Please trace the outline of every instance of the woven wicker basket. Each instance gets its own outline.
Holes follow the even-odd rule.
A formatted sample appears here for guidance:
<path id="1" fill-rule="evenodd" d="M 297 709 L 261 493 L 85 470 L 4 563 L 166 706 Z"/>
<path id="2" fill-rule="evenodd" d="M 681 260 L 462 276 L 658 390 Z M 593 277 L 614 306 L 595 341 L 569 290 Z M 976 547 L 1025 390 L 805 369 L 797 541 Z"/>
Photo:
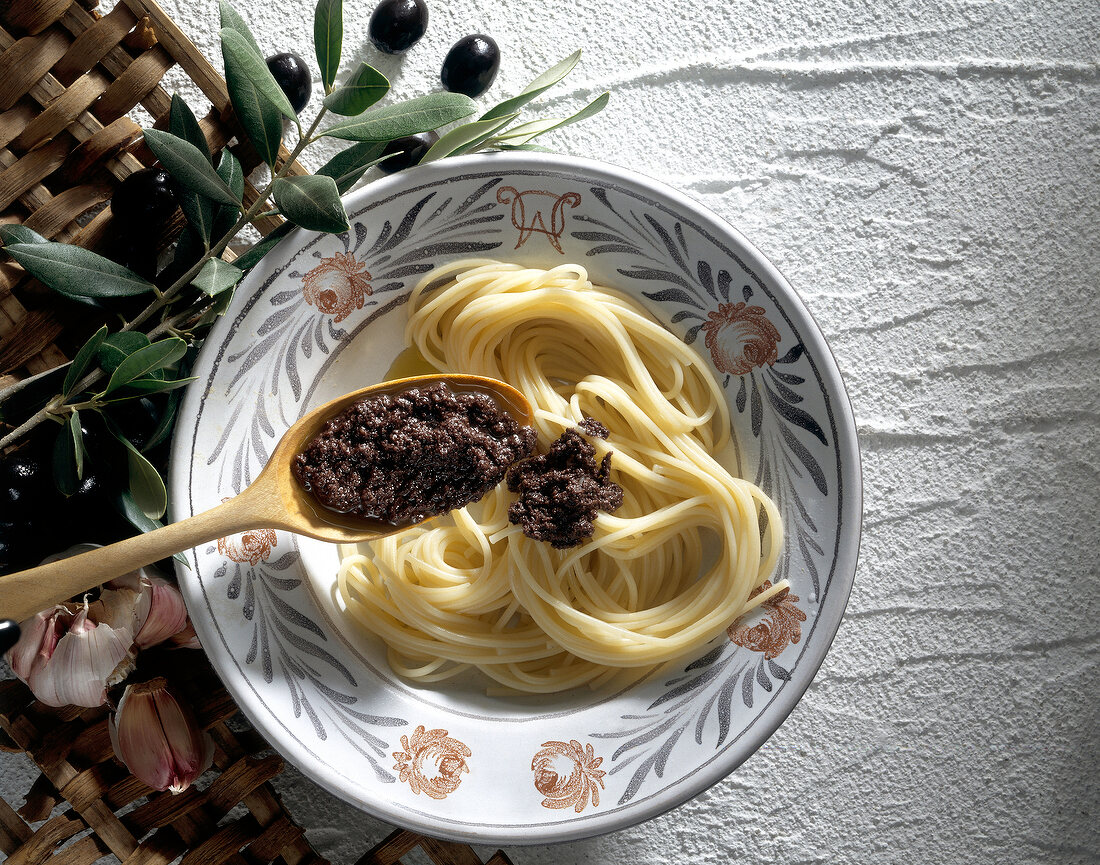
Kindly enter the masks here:
<path id="1" fill-rule="evenodd" d="M 0 0 L 0 223 L 20 223 L 48 238 L 102 251 L 112 238 L 110 209 L 104 207 L 121 179 L 155 162 L 131 113 L 140 105 L 161 129 L 167 126 L 171 98 L 160 85 L 166 71 L 177 66 L 207 97 L 211 106 L 200 124 L 214 153 L 229 145 L 248 174 L 261 162 L 235 124 L 224 79 L 152 0 L 121 0 L 106 15 L 95 12 L 96 0 Z M 87 865 L 112 854 L 127 865 L 153 865 L 181 860 L 186 865 L 256 865 L 273 861 L 290 865 L 323 863 L 268 783 L 283 770 L 283 762 L 241 718 L 231 731 L 227 724 L 239 711 L 198 651 L 161 651 L 142 659 L 187 694 L 198 718 L 217 742 L 213 774 L 178 797 L 150 790 L 114 759 L 107 731 L 107 709 L 55 711 L 36 702 L 21 682 L 0 682 L 0 750 L 25 752 L 41 772 L 18 811 L 0 798 L 0 845 L 9 865 Z M 102 322 L 40 285 L 14 263 L 0 263 L 0 387 L 59 366 Z M 397 830 L 358 862 L 391 865 L 418 847 L 437 865 L 483 865 L 472 848 Z M 183 227 L 182 216 L 158 238 L 164 250 Z M 254 225 L 264 235 L 280 225 L 279 219 L 258 219 Z M 246 183 L 245 205 L 255 201 L 256 188 Z M 510 865 L 499 850 L 488 862 Z"/>

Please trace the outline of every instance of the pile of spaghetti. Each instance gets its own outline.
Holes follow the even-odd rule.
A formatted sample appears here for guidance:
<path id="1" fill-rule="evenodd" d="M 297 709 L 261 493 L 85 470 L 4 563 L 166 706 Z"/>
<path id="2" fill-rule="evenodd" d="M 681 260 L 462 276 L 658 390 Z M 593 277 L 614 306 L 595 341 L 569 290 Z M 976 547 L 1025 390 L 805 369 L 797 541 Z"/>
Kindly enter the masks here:
<path id="1" fill-rule="evenodd" d="M 776 505 L 757 487 L 730 474 L 714 457 L 729 443 L 730 419 L 722 391 L 699 355 L 658 324 L 636 302 L 589 282 L 584 268 L 568 264 L 545 271 L 490 261 L 466 260 L 432 272 L 412 291 L 406 338 L 436 370 L 496 377 L 518 388 L 534 406 L 540 449 L 591 417 L 608 427 L 607 440 L 592 439 L 598 461 L 611 450 L 612 479 L 624 489 L 624 504 L 613 513 L 599 513 L 592 538 L 575 548 L 560 550 L 525 536 L 507 517 L 512 496 L 503 483 L 481 501 L 383 540 L 343 549 L 337 588 L 350 616 L 386 641 L 393 671 L 417 682 L 441 681 L 474 666 L 505 687 L 525 692 L 555 692 L 585 683 L 595 687 L 629 667 L 636 675 L 716 638 L 740 614 L 786 588 L 786 580 L 748 601 L 750 592 L 771 574 L 782 541 Z"/>

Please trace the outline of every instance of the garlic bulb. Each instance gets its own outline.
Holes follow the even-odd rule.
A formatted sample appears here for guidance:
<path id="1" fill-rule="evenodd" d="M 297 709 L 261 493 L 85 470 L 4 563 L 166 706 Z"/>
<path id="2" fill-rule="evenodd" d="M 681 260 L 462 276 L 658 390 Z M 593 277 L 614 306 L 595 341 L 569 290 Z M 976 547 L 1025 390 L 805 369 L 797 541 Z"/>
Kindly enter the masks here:
<path id="1" fill-rule="evenodd" d="M 109 731 L 115 755 L 123 762 L 133 775 L 154 789 L 179 793 L 187 789 L 212 763 L 214 747 L 212 738 L 200 729 L 192 716 L 168 691 L 166 679 L 158 678 L 146 682 L 127 686 L 116 711 L 109 721 Z"/>
<path id="2" fill-rule="evenodd" d="M 13 671 L 44 704 L 57 707 L 70 705 L 96 707 L 106 703 L 106 688 L 121 681 L 133 668 L 133 658 L 130 652 L 133 641 L 132 633 L 127 627 L 117 628 L 91 620 L 87 604 L 74 614 L 63 605 L 40 613 L 22 624 L 22 636 L 8 656 Z"/>

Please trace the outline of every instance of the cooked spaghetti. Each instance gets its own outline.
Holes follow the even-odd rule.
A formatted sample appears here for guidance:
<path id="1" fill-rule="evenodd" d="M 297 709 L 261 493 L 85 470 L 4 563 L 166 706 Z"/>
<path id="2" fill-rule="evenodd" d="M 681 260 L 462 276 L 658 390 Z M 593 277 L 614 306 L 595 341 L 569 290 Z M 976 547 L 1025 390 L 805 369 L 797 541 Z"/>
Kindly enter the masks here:
<path id="1" fill-rule="evenodd" d="M 471 259 L 431 272 L 411 293 L 406 338 L 435 369 L 489 376 L 511 383 L 532 402 L 541 449 L 590 417 L 607 426 L 607 440 L 591 439 L 598 460 L 611 451 L 612 479 L 624 489 L 624 503 L 613 513 L 599 513 L 592 537 L 573 549 L 557 549 L 528 537 L 507 519 L 512 496 L 503 483 L 477 503 L 380 541 L 342 549 L 338 588 L 349 615 L 386 642 L 393 671 L 416 682 L 441 681 L 474 666 L 500 684 L 523 692 L 553 692 L 583 684 L 598 685 L 626 667 L 638 674 L 716 638 L 739 615 L 787 587 L 785 580 L 749 600 L 749 593 L 771 575 L 781 543 L 780 515 L 767 495 L 753 484 L 733 476 L 714 457 L 729 443 L 730 419 L 722 391 L 698 354 L 658 324 L 632 300 L 589 282 L 584 268 L 567 264 L 546 271 Z"/>

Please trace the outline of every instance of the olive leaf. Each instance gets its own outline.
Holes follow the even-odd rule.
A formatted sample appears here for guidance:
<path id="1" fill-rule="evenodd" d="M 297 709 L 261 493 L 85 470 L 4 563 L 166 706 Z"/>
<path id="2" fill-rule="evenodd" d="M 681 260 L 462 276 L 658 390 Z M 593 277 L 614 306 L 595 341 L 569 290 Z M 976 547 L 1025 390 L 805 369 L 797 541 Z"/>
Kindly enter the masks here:
<path id="1" fill-rule="evenodd" d="M 333 233 L 340 233 L 349 230 L 348 220 L 334 179 L 324 175 L 309 175 L 276 179 L 272 188 L 274 199 L 284 216 L 299 226 L 312 230 Z"/>
<path id="2" fill-rule="evenodd" d="M 364 62 L 345 83 L 325 97 L 324 104 L 331 112 L 344 116 L 357 116 L 381 99 L 390 90 L 390 82 L 381 72 Z"/>
<path id="3" fill-rule="evenodd" d="M 382 155 L 386 144 L 379 142 L 360 142 L 344 149 L 323 165 L 316 174 L 332 177 L 335 181 L 339 192 L 345 195 L 370 167 L 388 158 Z"/>
<path id="4" fill-rule="evenodd" d="M 237 200 L 243 200 L 245 180 L 241 164 L 230 150 L 226 148 L 222 151 L 219 163 L 216 170 L 219 176 L 227 185 Z M 225 235 L 236 222 L 240 214 L 240 207 L 235 204 L 219 207 L 214 219 L 214 227 L 213 236 L 219 238 Z"/>
<path id="5" fill-rule="evenodd" d="M 177 137 L 192 144 L 212 163 L 212 159 L 207 140 L 203 133 L 196 117 L 185 101 L 176 92 L 171 99 L 169 118 L 169 132 Z"/>
<path id="6" fill-rule="evenodd" d="M 196 377 L 189 377 L 180 379 L 168 380 L 153 378 L 140 378 L 128 383 L 114 393 L 123 394 L 113 399 L 103 400 L 102 404 L 108 405 L 152 394 L 175 391 L 194 381 Z"/>
<path id="7" fill-rule="evenodd" d="M 206 158 L 209 163 L 211 159 L 208 143 L 192 111 L 183 99 L 177 94 L 173 94 L 169 114 L 169 131 L 178 138 L 195 146 Z M 203 241 L 206 246 L 211 238 L 214 208 L 209 198 L 185 187 L 179 190 L 180 206 L 188 220 Z"/>
<path id="8" fill-rule="evenodd" d="M 236 285 L 244 275 L 243 271 L 237 267 L 218 258 L 210 258 L 191 282 L 191 284 L 209 296 L 214 296 Z"/>
<path id="9" fill-rule="evenodd" d="M 459 126 L 440 137 L 420 160 L 419 165 L 438 160 L 455 153 L 471 150 L 483 143 L 518 116 L 519 112 L 486 120 L 480 120 Z"/>
<path id="10" fill-rule="evenodd" d="M 79 412 L 74 409 L 69 417 L 68 427 L 72 442 L 73 453 L 77 479 L 83 480 L 84 460 L 86 453 L 86 449 L 83 440 L 83 433 L 80 421 Z"/>
<path id="11" fill-rule="evenodd" d="M 341 57 L 343 29 L 342 12 L 343 0 L 319 0 L 315 9 L 314 28 L 314 38 L 316 55 L 325 92 L 329 93 L 337 73 Z"/>
<path id="12" fill-rule="evenodd" d="M 66 373 L 62 388 L 62 394 L 66 399 L 71 395 L 81 378 L 95 360 L 97 351 L 104 340 L 108 331 L 107 327 L 103 326 L 91 336 L 78 351 Z"/>
<path id="13" fill-rule="evenodd" d="M 175 337 L 171 337 L 150 344 L 131 353 L 115 368 L 104 391 L 98 396 L 102 397 L 108 395 L 119 388 L 156 371 L 161 370 L 182 357 L 188 348 L 185 340 Z"/>
<path id="14" fill-rule="evenodd" d="M 59 431 L 54 443 L 52 455 L 52 466 L 55 485 L 60 492 L 67 497 L 73 495 L 76 491 L 79 481 L 76 470 L 76 458 L 72 433 L 69 424 L 65 423 Z"/>
<path id="15" fill-rule="evenodd" d="M 137 506 L 145 516 L 151 519 L 158 519 L 164 515 L 167 507 L 167 492 L 163 481 L 156 469 L 142 453 L 125 437 L 115 434 L 126 448 L 129 478 L 129 492 Z"/>
<path id="16" fill-rule="evenodd" d="M 493 143 L 492 148 L 503 151 L 523 151 L 536 152 L 553 153 L 554 151 L 550 148 L 534 144 L 513 144 Z"/>
<path id="17" fill-rule="evenodd" d="M 483 114 L 480 120 L 489 120 L 516 112 L 569 74 L 578 63 L 582 52 L 578 50 L 536 78 L 519 94 L 496 105 Z"/>
<path id="18" fill-rule="evenodd" d="M 114 504 L 116 511 L 134 527 L 144 533 L 150 532 L 163 527 L 163 523 L 157 519 L 153 519 L 147 516 L 134 500 L 133 496 L 127 491 L 121 491 L 114 497 Z M 185 566 L 188 566 L 187 560 L 178 552 L 172 557 Z"/>
<path id="19" fill-rule="evenodd" d="M 373 110 L 356 118 L 339 123 L 325 130 L 322 135 L 351 141 L 388 141 L 410 135 L 432 130 L 472 115 L 476 109 L 475 102 L 463 94 L 443 92 L 413 98 L 400 103 Z"/>
<path id="20" fill-rule="evenodd" d="M 37 242 L 33 243 L 7 243 L 4 250 L 33 276 L 57 292 L 73 298 L 106 298 L 131 296 L 153 291 L 155 286 L 128 269 L 82 247 L 54 242 Z"/>
<path id="21" fill-rule="evenodd" d="M 285 222 L 256 244 L 234 261 L 234 265 L 243 271 L 247 271 L 254 267 L 269 252 L 296 226 L 290 222 Z"/>
<path id="22" fill-rule="evenodd" d="M 534 138 L 552 130 L 561 128 L 586 119 L 600 112 L 606 105 L 609 99 L 609 93 L 605 92 L 575 114 L 567 118 L 550 118 L 531 121 L 512 128 L 490 140 L 490 146 L 499 143 L 525 144 Z"/>
<path id="23" fill-rule="evenodd" d="M 154 129 L 143 129 L 143 134 L 147 145 L 164 167 L 178 183 L 199 194 L 220 203 L 233 205 L 239 203 L 227 185 L 215 171 L 208 158 L 194 145 L 168 132 Z"/>
<path id="24" fill-rule="evenodd" d="M 19 243 L 43 243 L 48 242 L 47 239 L 30 229 L 21 224 L 8 224 L 0 225 L 0 239 L 5 245 Z"/>
<path id="25" fill-rule="evenodd" d="M 275 82 L 262 58 L 255 54 L 241 35 L 234 29 L 224 28 L 221 32 L 223 58 L 229 95 L 238 119 L 261 158 L 269 165 L 275 165 L 282 137 L 282 110 L 272 90 L 276 91 L 289 110 L 289 105 L 284 94 Z"/>
<path id="26" fill-rule="evenodd" d="M 106 336 L 97 351 L 97 360 L 101 368 L 109 374 L 113 373 L 117 368 L 128 356 L 150 344 L 150 340 L 145 334 L 132 331 L 123 331 Z"/>
<path id="27" fill-rule="evenodd" d="M 244 44 L 252 50 L 257 58 L 263 59 L 263 54 L 246 23 L 233 6 L 224 0 L 219 0 L 220 16 L 220 29 L 233 29 L 242 37 Z"/>

